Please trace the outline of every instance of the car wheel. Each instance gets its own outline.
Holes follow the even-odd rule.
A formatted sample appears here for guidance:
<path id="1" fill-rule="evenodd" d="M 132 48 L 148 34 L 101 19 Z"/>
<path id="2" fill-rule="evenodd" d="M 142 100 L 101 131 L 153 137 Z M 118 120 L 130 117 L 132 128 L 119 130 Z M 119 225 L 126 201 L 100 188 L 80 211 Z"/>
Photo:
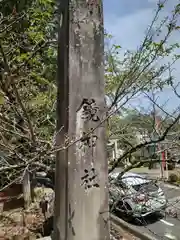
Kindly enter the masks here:
<path id="1" fill-rule="evenodd" d="M 128 222 L 132 222 L 133 220 L 133 214 L 131 206 L 126 202 L 124 203 L 126 211 L 125 218 L 125 220 Z"/>
<path id="2" fill-rule="evenodd" d="M 129 222 L 133 220 L 132 209 L 130 205 L 126 202 L 122 201 L 119 201 L 117 205 L 117 207 L 119 211 L 119 217 L 122 217 L 125 221 Z"/>

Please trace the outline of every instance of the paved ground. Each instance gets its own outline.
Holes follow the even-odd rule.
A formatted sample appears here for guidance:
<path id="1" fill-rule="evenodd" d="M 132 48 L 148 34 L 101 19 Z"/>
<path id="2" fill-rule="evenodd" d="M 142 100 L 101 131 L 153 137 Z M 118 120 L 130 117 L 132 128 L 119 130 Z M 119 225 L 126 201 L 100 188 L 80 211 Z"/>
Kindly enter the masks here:
<path id="1" fill-rule="evenodd" d="M 158 239 L 162 239 L 166 240 L 171 239 L 176 240 L 180 240 L 180 188 L 169 184 L 166 184 L 162 182 L 159 183 L 163 189 L 168 200 L 168 207 L 166 210 L 168 213 L 164 216 L 152 216 L 142 220 L 143 221 L 144 221 L 145 226 L 140 226 L 139 227 L 137 223 L 133 223 L 140 229 L 140 231 L 153 235 Z M 153 174 L 150 175 L 147 171 L 145 173 L 144 170 L 140 172 L 142 173 L 140 174 L 146 174 L 150 176 L 148 177 L 152 177 Z M 176 219 L 175 217 L 170 216 L 170 212 L 172 212 L 177 213 Z M 121 170 L 119 169 L 120 170 L 115 170 L 117 171 Z"/>
<path id="2" fill-rule="evenodd" d="M 148 168 L 143 167 L 141 168 L 137 168 L 130 170 L 133 172 L 146 175 L 150 178 L 161 178 L 162 176 L 161 169 L 153 169 L 149 170 Z M 163 176 L 164 178 L 168 178 L 169 175 L 173 173 L 179 176 L 180 176 L 180 168 L 175 168 L 177 169 L 165 171 L 163 172 Z"/>
<path id="3" fill-rule="evenodd" d="M 154 179 L 156 178 L 160 178 L 162 177 L 161 174 L 161 170 L 159 169 L 153 169 L 149 170 L 149 169 L 145 167 L 140 167 L 142 168 L 135 168 L 130 171 L 133 172 L 140 174 L 147 175 L 147 177 Z M 169 175 L 173 173 L 174 173 L 180 176 L 180 168 L 175 168 L 177 169 L 166 171 L 164 171 L 163 175 L 165 176 L 162 176 L 166 178 Z M 121 168 L 117 168 L 113 171 L 115 172 L 119 172 L 123 169 Z"/>
<path id="4" fill-rule="evenodd" d="M 161 184 L 161 185 L 164 190 L 168 200 L 168 205 L 167 210 L 166 208 L 167 213 L 164 217 L 160 216 L 158 219 L 158 216 L 152 216 L 148 218 L 145 219 L 146 225 L 147 226 L 138 226 L 141 230 L 149 234 L 155 235 L 158 239 L 169 239 L 180 240 L 180 188 L 169 186 L 171 185 L 165 185 Z M 171 216 L 170 212 L 174 213 L 178 213 L 177 214 L 176 218 Z"/>

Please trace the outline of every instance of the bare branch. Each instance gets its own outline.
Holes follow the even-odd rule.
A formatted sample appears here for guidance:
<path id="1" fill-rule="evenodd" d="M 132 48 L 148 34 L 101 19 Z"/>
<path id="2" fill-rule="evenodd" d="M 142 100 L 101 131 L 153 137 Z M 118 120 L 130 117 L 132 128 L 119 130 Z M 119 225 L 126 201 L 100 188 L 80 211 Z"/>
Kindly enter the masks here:
<path id="1" fill-rule="evenodd" d="M 163 134 L 156 140 L 146 141 L 143 143 L 141 143 L 135 146 L 129 150 L 125 152 L 122 156 L 117 159 L 117 160 L 112 166 L 109 170 L 109 174 L 110 173 L 117 167 L 118 167 L 118 164 L 126 157 L 130 154 L 147 145 L 154 143 L 158 143 L 164 140 L 171 128 L 178 122 L 180 118 L 180 113 L 176 119 L 175 119 L 173 123 L 168 126 L 170 127 L 167 127 Z M 131 168 L 129 170 L 134 167 L 132 163 L 132 165 Z M 136 162 L 133 164 L 137 164 Z"/>
<path id="2" fill-rule="evenodd" d="M 5 66 L 5 68 L 8 74 L 8 80 L 9 84 L 11 84 L 17 99 L 17 102 L 18 100 L 20 106 L 24 113 L 28 123 L 31 136 L 32 141 L 35 142 L 35 137 L 32 124 L 30 118 L 22 101 L 21 100 L 19 93 L 17 89 L 14 81 L 14 77 L 11 73 L 11 72 L 7 59 L 3 50 L 2 44 L 0 42 L 0 50 L 2 54 Z"/>

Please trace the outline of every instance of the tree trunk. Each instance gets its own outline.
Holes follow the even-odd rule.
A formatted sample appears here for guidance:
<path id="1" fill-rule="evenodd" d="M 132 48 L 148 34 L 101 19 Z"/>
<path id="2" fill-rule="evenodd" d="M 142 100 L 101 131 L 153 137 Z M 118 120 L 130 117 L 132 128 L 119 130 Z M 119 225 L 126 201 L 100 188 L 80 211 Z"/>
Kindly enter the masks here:
<path id="1" fill-rule="evenodd" d="M 57 130 L 62 129 L 57 135 L 57 146 L 61 145 L 65 140 L 65 135 L 68 136 L 69 142 L 79 139 L 66 150 L 57 154 L 56 171 L 56 187 L 55 208 L 54 239 L 61 240 L 106 240 L 110 239 L 109 228 L 108 187 L 108 166 L 106 153 L 105 124 L 100 121 L 106 117 L 105 94 L 104 89 L 103 38 L 104 34 L 103 29 L 102 6 L 102 2 L 97 0 L 77 0 L 71 2 L 70 7 L 66 1 L 61 6 L 61 11 L 62 15 L 59 36 L 58 80 L 58 98 L 57 111 L 58 115 Z M 69 7 L 69 17 L 67 11 Z M 69 32 L 65 31 L 69 28 Z"/>
<path id="2" fill-rule="evenodd" d="M 24 205 L 25 209 L 28 209 L 29 205 L 30 207 L 31 201 L 31 188 L 30 179 L 30 175 L 28 170 L 25 170 L 24 176 L 23 179 L 23 189 Z"/>

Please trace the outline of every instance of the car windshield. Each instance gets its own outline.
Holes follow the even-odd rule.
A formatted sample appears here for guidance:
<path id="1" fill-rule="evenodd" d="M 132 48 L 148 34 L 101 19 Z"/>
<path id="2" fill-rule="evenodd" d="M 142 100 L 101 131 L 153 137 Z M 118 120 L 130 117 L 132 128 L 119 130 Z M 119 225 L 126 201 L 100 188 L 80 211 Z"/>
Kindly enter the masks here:
<path id="1" fill-rule="evenodd" d="M 149 182 L 144 183 L 135 185 L 131 186 L 137 191 L 143 191 L 150 192 L 154 192 L 158 190 L 158 186 L 154 183 L 151 181 Z"/>

